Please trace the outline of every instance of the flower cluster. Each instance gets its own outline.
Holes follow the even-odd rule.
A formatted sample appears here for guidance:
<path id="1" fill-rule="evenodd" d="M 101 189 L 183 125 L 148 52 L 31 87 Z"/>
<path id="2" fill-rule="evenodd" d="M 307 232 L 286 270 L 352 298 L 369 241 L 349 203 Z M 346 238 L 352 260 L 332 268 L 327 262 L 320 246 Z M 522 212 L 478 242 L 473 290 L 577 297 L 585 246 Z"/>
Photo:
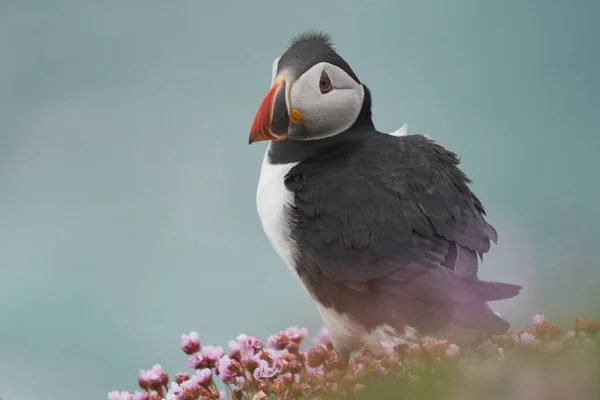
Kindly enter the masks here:
<path id="1" fill-rule="evenodd" d="M 341 369 L 326 329 L 321 330 L 305 350 L 300 350 L 308 332 L 303 328 L 291 327 L 269 337 L 266 343 L 255 337 L 243 334 L 228 342 L 228 353 L 222 347 L 201 346 L 196 332 L 181 336 L 181 349 L 189 356 L 188 365 L 194 373 L 179 372 L 172 383 L 160 365 L 155 365 L 151 370 L 139 370 L 138 381 L 141 392 L 109 392 L 108 400 L 149 400 L 250 399 L 254 400 L 311 398 L 315 399 L 356 397 L 373 398 L 372 394 L 366 396 L 367 391 L 392 382 L 395 386 L 394 393 L 399 393 L 398 388 L 418 385 L 435 377 L 438 386 L 442 376 L 473 373 L 485 362 L 492 360 L 499 362 L 535 355 L 541 356 L 595 347 L 596 343 L 593 339 L 600 329 L 600 321 L 577 319 L 572 330 L 562 334 L 559 327 L 551 324 L 541 315 L 535 315 L 532 323 L 521 330 L 488 337 L 470 348 L 460 348 L 455 344 L 429 337 L 421 338 L 418 343 L 408 343 L 400 339 L 384 342 L 378 352 L 364 350 L 357 353 L 346 368 Z M 219 378 L 226 390 L 219 390 L 214 379 Z"/>

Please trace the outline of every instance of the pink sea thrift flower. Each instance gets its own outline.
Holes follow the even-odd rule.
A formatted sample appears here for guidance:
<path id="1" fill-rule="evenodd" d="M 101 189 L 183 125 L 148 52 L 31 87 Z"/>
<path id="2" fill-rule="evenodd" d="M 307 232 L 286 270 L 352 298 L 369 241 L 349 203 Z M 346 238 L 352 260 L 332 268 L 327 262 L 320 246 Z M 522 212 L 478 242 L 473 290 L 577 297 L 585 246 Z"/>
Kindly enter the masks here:
<path id="1" fill-rule="evenodd" d="M 137 392 L 133 392 L 132 400 L 149 400 L 150 398 L 150 394 L 147 392 L 143 392 L 135 391 Z"/>
<path id="2" fill-rule="evenodd" d="M 365 369 L 365 365 L 362 363 L 360 363 L 355 366 L 355 373 L 360 374 L 358 373 L 362 373 Z"/>
<path id="3" fill-rule="evenodd" d="M 273 365 L 269 365 L 269 363 L 265 360 L 260 360 L 258 367 L 254 371 L 253 375 L 256 380 L 264 379 L 269 379 L 273 378 L 277 375 L 282 372 L 282 364 L 279 360 L 273 361 Z"/>
<path id="4" fill-rule="evenodd" d="M 180 384 L 181 383 L 186 380 L 190 379 L 190 378 L 189 374 L 182 372 L 180 372 L 176 374 L 176 376 L 175 381 Z"/>
<path id="5" fill-rule="evenodd" d="M 246 382 L 245 378 L 241 376 L 237 376 L 235 379 L 235 385 L 240 388 L 243 389 L 246 387 Z"/>
<path id="6" fill-rule="evenodd" d="M 236 377 L 239 370 L 237 363 L 228 356 L 224 355 L 217 363 L 217 368 L 219 376 L 224 382 L 229 384 L 234 382 Z"/>
<path id="7" fill-rule="evenodd" d="M 307 364 L 305 364 L 305 368 L 306 372 L 310 375 L 319 375 L 324 376 L 325 374 L 324 366 L 322 365 L 316 366 L 318 367 L 314 367 L 310 366 L 307 362 Z M 297 381 L 299 381 L 299 375 L 295 375 L 294 377 L 298 377 Z"/>
<path id="8" fill-rule="evenodd" d="M 250 371 L 254 371 L 254 369 L 258 366 L 260 361 L 262 358 L 260 353 L 256 353 L 256 354 L 250 356 L 246 355 L 243 355 L 241 359 L 241 363 Z"/>
<path id="9" fill-rule="evenodd" d="M 251 372 L 257 367 L 259 362 L 261 358 L 261 353 L 263 345 L 262 341 L 254 337 L 244 334 L 240 334 L 237 338 L 240 348 L 240 357 L 239 359 L 244 366 Z"/>
<path id="10" fill-rule="evenodd" d="M 258 350 L 262 349 L 262 341 L 255 337 L 244 334 L 241 334 L 236 338 L 240 345 L 240 349 L 243 356 L 244 354 L 251 355 L 255 355 Z"/>
<path id="11" fill-rule="evenodd" d="M 450 344 L 447 350 L 446 351 L 446 356 L 450 358 L 453 358 L 459 356 L 460 352 L 460 347 L 455 344 Z"/>
<path id="12" fill-rule="evenodd" d="M 169 381 L 169 377 L 168 376 L 160 364 L 157 364 L 152 367 L 152 371 L 156 373 L 160 378 L 163 385 L 167 385 Z"/>
<path id="13" fill-rule="evenodd" d="M 191 394 L 195 395 L 199 390 L 199 386 L 195 379 L 191 379 L 184 382 L 180 385 L 181 389 L 184 391 L 184 399 L 188 393 Z"/>
<path id="14" fill-rule="evenodd" d="M 380 351 L 382 355 L 388 356 L 394 353 L 394 346 L 391 342 L 387 341 L 381 341 L 380 344 Z"/>
<path id="15" fill-rule="evenodd" d="M 212 370 L 209 368 L 204 368 L 197 371 L 196 372 L 190 379 L 191 379 L 195 381 L 201 386 L 207 386 L 210 384 L 212 377 Z"/>
<path id="16" fill-rule="evenodd" d="M 200 344 L 198 334 L 199 333 L 191 331 L 189 335 L 181 334 L 181 347 L 185 354 L 191 355 L 196 352 L 200 351 Z"/>
<path id="17" fill-rule="evenodd" d="M 542 328 L 545 321 L 544 315 L 542 314 L 538 314 L 533 317 L 533 323 L 536 328 Z"/>
<path id="18" fill-rule="evenodd" d="M 157 365 L 153 370 L 139 370 L 138 375 L 138 383 L 142 389 L 156 388 L 162 386 L 163 382 L 163 378 L 162 374 L 166 375 L 160 366 L 161 365 Z"/>
<path id="19" fill-rule="evenodd" d="M 195 369 L 202 368 L 204 365 L 204 358 L 202 354 L 198 352 L 193 354 L 192 354 L 187 363 L 189 367 Z"/>
<path id="20" fill-rule="evenodd" d="M 241 351 L 241 347 L 239 342 L 234 340 L 230 340 L 229 342 L 228 340 L 228 347 L 230 351 L 229 353 L 229 357 L 235 359 L 239 357 Z"/>
<path id="21" fill-rule="evenodd" d="M 284 332 L 289 338 L 291 340 L 299 344 L 308 334 L 308 330 L 305 328 L 301 328 L 293 326 L 287 328 Z"/>
<path id="22" fill-rule="evenodd" d="M 108 400 L 150 400 L 150 394 L 147 392 L 141 392 L 137 391 L 133 392 L 129 392 L 121 391 L 123 392 L 115 391 L 108 393 Z"/>
<path id="23" fill-rule="evenodd" d="M 535 346 L 541 341 L 538 339 L 533 335 L 527 332 L 523 332 L 525 333 L 521 333 L 520 338 L 521 343 L 527 346 Z"/>
<path id="24" fill-rule="evenodd" d="M 283 338 L 281 333 L 277 333 L 279 334 L 272 335 L 268 337 L 267 344 L 269 347 L 275 349 L 280 350 L 284 349 L 287 341 Z"/>
<path id="25" fill-rule="evenodd" d="M 122 392 L 117 391 L 113 391 L 108 393 L 108 399 L 111 400 L 132 400 L 133 398 L 132 394 L 129 392 L 122 391 Z"/>
<path id="26" fill-rule="evenodd" d="M 217 347 L 211 346 L 206 346 L 202 348 L 203 359 L 207 362 L 207 365 L 208 368 L 214 367 L 219 359 L 224 355 L 224 351 L 222 347 L 218 346 Z"/>
<path id="27" fill-rule="evenodd" d="M 315 346 L 324 346 L 328 345 L 331 341 L 327 328 L 323 327 L 322 327 L 317 334 L 312 340 L 312 344 Z"/>
<path id="28" fill-rule="evenodd" d="M 183 400 L 184 398 L 185 392 L 183 388 L 178 384 L 176 382 L 172 382 L 169 390 L 165 398 L 167 400 Z"/>
<path id="29" fill-rule="evenodd" d="M 403 339 L 399 338 L 394 338 L 391 340 L 385 340 L 380 342 L 380 351 L 381 355 L 388 356 L 392 355 L 395 351 L 396 346 L 400 345 L 404 345 L 406 343 Z"/>
<path id="30" fill-rule="evenodd" d="M 272 357 L 282 361 L 287 361 L 289 362 L 293 360 L 296 356 L 289 352 L 286 348 L 282 350 L 278 351 L 274 354 L 271 355 Z"/>

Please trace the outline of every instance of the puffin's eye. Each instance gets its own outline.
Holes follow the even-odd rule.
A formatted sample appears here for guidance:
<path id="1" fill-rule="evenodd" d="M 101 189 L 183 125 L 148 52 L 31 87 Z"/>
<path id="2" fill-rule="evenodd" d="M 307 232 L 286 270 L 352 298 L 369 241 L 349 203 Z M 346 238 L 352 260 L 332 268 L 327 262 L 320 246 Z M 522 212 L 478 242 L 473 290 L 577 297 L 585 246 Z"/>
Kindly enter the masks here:
<path id="1" fill-rule="evenodd" d="M 323 71 L 320 78 L 319 84 L 319 88 L 322 94 L 323 94 L 327 93 L 334 89 L 331 80 L 325 71 Z"/>

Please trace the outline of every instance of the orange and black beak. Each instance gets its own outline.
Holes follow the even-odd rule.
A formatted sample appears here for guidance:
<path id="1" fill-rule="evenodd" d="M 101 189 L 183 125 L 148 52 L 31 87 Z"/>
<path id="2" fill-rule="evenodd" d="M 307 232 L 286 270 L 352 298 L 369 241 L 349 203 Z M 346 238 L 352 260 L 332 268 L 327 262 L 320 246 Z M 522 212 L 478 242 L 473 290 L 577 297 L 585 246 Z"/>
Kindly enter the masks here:
<path id="1" fill-rule="evenodd" d="M 275 81 L 259 108 L 253 122 L 249 137 L 249 144 L 260 141 L 269 140 L 275 140 L 279 141 L 287 139 L 290 122 L 299 123 L 302 119 L 302 114 L 297 110 L 291 108 L 290 101 L 290 92 L 291 86 L 288 76 L 282 75 L 275 80 Z"/>

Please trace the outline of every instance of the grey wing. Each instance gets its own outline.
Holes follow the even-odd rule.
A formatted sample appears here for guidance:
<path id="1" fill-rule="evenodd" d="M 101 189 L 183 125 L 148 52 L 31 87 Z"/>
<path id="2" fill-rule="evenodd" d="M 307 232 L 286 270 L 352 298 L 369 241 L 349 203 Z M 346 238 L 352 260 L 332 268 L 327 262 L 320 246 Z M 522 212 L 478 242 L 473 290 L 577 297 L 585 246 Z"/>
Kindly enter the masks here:
<path id="1" fill-rule="evenodd" d="M 395 291 L 398 296 L 419 300 L 452 303 L 465 303 L 500 299 L 514 296 L 516 288 L 497 287 L 473 278 L 477 271 L 477 256 L 489 251 L 491 241 L 497 241 L 496 230 L 484 220 L 485 212 L 482 205 L 468 187 L 469 179 L 456 167 L 459 161 L 455 155 L 423 136 L 406 136 L 399 138 L 388 135 L 379 135 L 368 144 L 378 148 L 377 159 L 368 159 L 373 149 L 367 148 L 354 149 L 350 156 L 344 153 L 347 149 L 334 149 L 324 157 L 306 161 L 293 168 L 286 178 L 286 186 L 295 193 L 295 215 L 299 228 L 305 259 L 313 261 L 304 272 L 359 290 L 371 290 L 374 283 L 387 290 Z"/>

